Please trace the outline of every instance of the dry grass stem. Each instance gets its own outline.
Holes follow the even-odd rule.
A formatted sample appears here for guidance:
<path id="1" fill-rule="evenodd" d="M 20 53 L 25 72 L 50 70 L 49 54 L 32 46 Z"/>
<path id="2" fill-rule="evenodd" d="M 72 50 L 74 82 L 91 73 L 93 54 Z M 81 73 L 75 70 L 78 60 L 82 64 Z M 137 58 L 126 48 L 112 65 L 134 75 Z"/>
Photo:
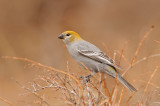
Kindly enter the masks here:
<path id="1" fill-rule="evenodd" d="M 42 95 L 41 97 L 37 92 L 37 91 L 34 90 L 36 89 L 32 90 L 26 87 L 16 80 L 12 78 L 12 80 L 16 82 L 16 84 L 17 84 L 22 88 L 34 95 L 38 98 L 40 99 L 40 103 L 42 106 L 43 103 L 47 105 L 47 106 L 51 106 L 45 99 L 45 97 L 44 99 Z M 34 85 L 31 86 L 34 87 Z"/>
<path id="2" fill-rule="evenodd" d="M 145 57 L 143 57 L 143 58 L 136 61 L 132 66 L 132 67 L 130 65 L 123 73 L 122 76 L 124 76 L 130 69 L 134 66 L 138 64 L 151 58 L 158 57 L 160 57 L 160 54 L 155 54 Z"/>
<path id="3" fill-rule="evenodd" d="M 122 55 L 122 58 L 126 64 L 130 66 L 130 63 L 126 57 L 119 51 L 116 52 L 120 55 Z"/>
<path id="4" fill-rule="evenodd" d="M 157 71 L 159 67 L 160 66 L 157 66 L 151 75 L 149 80 L 148 81 L 146 86 L 144 90 L 144 94 L 145 94 L 151 81 Z"/>
<path id="5" fill-rule="evenodd" d="M 154 27 L 152 26 L 150 30 L 145 34 L 139 43 L 134 56 L 131 63 L 131 68 L 134 63 L 138 54 L 143 43 L 145 39 L 149 36 L 152 31 Z"/>
<path id="6" fill-rule="evenodd" d="M 135 92 L 130 96 L 129 97 L 127 101 L 126 100 L 125 106 L 128 106 L 129 104 L 129 102 L 136 93 Z"/>
<path id="7" fill-rule="evenodd" d="M 70 74 L 60 70 L 50 67 L 46 66 L 34 61 L 30 60 L 26 58 L 12 57 L 7 56 L 3 56 L 2 58 L 11 59 L 25 61 L 23 62 L 28 62 L 38 66 L 41 67 L 48 69 L 47 71 L 51 72 L 53 71 L 61 73 L 70 77 L 77 83 L 80 88 L 82 97 L 83 99 L 83 89 L 78 79 L 75 77 L 71 75 Z M 51 70 L 52 71 L 50 71 L 50 70 Z"/>
<path id="8" fill-rule="evenodd" d="M 124 94 L 124 87 L 123 87 L 118 101 L 117 106 L 119 106 Z"/>
<path id="9" fill-rule="evenodd" d="M 157 43 L 160 44 L 160 41 L 156 40 L 153 41 Z"/>
<path id="10" fill-rule="evenodd" d="M 105 49 L 105 51 L 108 55 L 108 56 L 112 57 L 111 54 L 110 50 L 109 49 L 106 44 L 102 41 L 102 45 Z"/>
<path id="11" fill-rule="evenodd" d="M 160 86 L 159 86 L 155 84 L 150 82 L 151 83 L 146 82 L 147 81 L 140 80 L 139 81 L 144 83 L 147 84 L 148 83 L 148 85 L 150 85 L 156 88 L 160 88 Z"/>
<path id="12" fill-rule="evenodd" d="M 143 100 L 146 98 L 144 98 L 148 89 L 148 87 L 152 79 L 157 71 L 159 67 L 160 66 L 156 66 L 156 67 L 150 77 L 147 83 L 143 92 L 143 95 L 141 101 L 140 100 L 139 105 L 143 104 Z"/>
<path id="13" fill-rule="evenodd" d="M 1 97 L 0 96 L 0 100 L 11 106 L 16 106 L 14 105 L 9 101 L 8 100 Z"/>

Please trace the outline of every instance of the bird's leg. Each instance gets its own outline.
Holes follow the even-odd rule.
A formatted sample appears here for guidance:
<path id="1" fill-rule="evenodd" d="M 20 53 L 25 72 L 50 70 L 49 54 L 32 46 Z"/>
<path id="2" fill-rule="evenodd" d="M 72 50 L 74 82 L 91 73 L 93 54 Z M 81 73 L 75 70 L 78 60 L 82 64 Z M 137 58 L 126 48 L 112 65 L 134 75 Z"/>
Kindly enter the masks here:
<path id="1" fill-rule="evenodd" d="M 82 79 L 85 83 L 90 82 L 90 77 L 91 79 L 92 75 L 88 75 L 86 76 L 81 76 L 80 79 Z"/>

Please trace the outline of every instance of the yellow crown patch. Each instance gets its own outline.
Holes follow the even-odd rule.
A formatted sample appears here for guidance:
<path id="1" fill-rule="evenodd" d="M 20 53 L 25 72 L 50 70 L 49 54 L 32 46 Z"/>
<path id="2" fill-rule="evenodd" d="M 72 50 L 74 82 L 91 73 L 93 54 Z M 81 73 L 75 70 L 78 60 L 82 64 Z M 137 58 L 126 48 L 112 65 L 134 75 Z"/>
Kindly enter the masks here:
<path id="1" fill-rule="evenodd" d="M 64 33 L 72 35 L 70 38 L 69 42 L 71 42 L 81 40 L 81 38 L 79 34 L 73 31 L 65 31 Z"/>

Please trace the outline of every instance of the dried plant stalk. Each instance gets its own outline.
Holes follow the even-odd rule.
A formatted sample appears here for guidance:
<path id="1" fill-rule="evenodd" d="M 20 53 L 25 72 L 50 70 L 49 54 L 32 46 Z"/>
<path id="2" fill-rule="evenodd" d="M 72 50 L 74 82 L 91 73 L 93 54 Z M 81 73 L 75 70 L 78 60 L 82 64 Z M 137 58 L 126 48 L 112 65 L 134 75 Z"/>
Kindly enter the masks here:
<path id="1" fill-rule="evenodd" d="M 154 27 L 153 25 L 150 30 L 145 34 L 139 43 L 134 56 L 131 63 L 131 68 L 134 63 L 138 54 L 143 43 L 145 39 L 149 36 L 152 31 Z"/>
<path id="2" fill-rule="evenodd" d="M 16 106 L 14 105 L 9 101 L 8 100 L 1 97 L 0 96 L 0 100 L 1 100 L 7 104 L 11 106 Z"/>
<path id="3" fill-rule="evenodd" d="M 52 72 L 53 71 L 61 73 L 70 77 L 77 83 L 81 91 L 81 95 L 83 99 L 83 89 L 78 79 L 72 75 L 70 75 L 70 74 L 60 70 L 50 67 L 46 66 L 34 61 L 30 60 L 26 58 L 12 57 L 8 56 L 4 56 L 1 58 L 7 58 L 5 59 L 9 58 L 7 59 L 21 60 L 22 61 L 31 63 L 40 67 L 42 67 L 48 69 L 47 71 L 48 71 Z M 50 70 L 51 70 L 52 71 L 50 71 Z"/>

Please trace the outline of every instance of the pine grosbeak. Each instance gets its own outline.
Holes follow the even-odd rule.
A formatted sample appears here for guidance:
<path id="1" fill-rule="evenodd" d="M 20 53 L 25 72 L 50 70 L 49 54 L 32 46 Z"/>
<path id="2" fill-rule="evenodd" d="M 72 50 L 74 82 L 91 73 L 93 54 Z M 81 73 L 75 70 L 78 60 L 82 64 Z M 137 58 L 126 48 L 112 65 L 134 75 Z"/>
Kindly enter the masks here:
<path id="1" fill-rule="evenodd" d="M 68 50 L 71 56 L 82 66 L 82 62 L 91 72 L 103 72 L 115 78 L 117 77 L 118 80 L 131 91 L 137 91 L 134 87 L 121 76 L 116 70 L 116 69 L 120 69 L 114 60 L 112 59 L 104 53 L 98 48 L 94 45 L 82 39 L 79 35 L 79 34 L 73 31 L 66 31 L 64 32 L 58 36 L 59 39 L 63 39 L 64 43 L 65 43 Z"/>

